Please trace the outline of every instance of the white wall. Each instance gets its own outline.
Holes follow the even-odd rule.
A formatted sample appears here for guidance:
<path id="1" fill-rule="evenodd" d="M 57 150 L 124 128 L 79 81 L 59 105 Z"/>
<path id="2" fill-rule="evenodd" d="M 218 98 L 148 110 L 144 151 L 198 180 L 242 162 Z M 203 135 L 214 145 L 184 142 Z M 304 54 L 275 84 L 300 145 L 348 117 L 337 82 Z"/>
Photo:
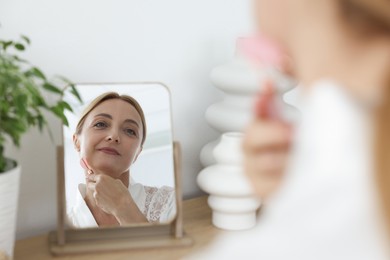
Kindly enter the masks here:
<path id="1" fill-rule="evenodd" d="M 165 82 L 172 90 L 173 103 L 174 138 L 182 143 L 183 151 L 183 177 L 184 197 L 188 198 L 200 194 L 195 179 L 200 170 L 199 153 L 202 146 L 216 137 L 217 133 L 208 126 L 204 118 L 204 112 L 210 104 L 220 99 L 220 93 L 209 83 L 209 73 L 212 68 L 227 61 L 234 53 L 235 38 L 251 31 L 250 0 L 114 0 L 110 1 L 94 0 L 36 0 L 32 1 L 12 0 L 0 0 L 0 38 L 14 38 L 21 34 L 31 37 L 32 45 L 25 57 L 51 75 L 61 74 L 76 82 L 121 82 L 143 80 L 153 80 Z M 22 149 L 18 151 L 9 146 L 7 151 L 9 156 L 19 159 L 23 166 L 17 234 L 18 238 L 26 237 L 55 229 L 56 217 L 56 186 L 55 147 L 47 135 L 40 135 L 36 130 L 32 130 L 23 138 Z M 56 143 L 59 139 L 59 123 L 51 117 L 50 123 L 55 133 Z"/>

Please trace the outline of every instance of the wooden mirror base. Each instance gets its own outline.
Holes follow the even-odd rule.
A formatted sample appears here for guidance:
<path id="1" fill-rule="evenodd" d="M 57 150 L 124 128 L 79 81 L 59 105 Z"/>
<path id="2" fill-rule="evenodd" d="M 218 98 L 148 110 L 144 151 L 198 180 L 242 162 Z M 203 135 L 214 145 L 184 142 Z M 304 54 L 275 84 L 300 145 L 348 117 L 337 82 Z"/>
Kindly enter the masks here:
<path id="1" fill-rule="evenodd" d="M 79 241 L 75 238 L 74 241 L 67 241 L 65 245 L 59 245 L 56 231 L 54 231 L 49 234 L 49 247 L 52 254 L 57 256 L 66 255 L 84 254 L 91 253 L 108 252 L 130 250 L 140 250 L 161 248 L 170 247 L 175 247 L 190 246 L 193 244 L 193 240 L 188 236 L 184 235 L 183 237 L 177 238 L 168 234 L 163 234 L 152 236 L 142 236 L 122 238 L 112 238 L 109 240 L 93 240 Z M 71 234 L 66 234 L 67 238 Z M 68 240 L 73 240 L 70 236 Z"/>

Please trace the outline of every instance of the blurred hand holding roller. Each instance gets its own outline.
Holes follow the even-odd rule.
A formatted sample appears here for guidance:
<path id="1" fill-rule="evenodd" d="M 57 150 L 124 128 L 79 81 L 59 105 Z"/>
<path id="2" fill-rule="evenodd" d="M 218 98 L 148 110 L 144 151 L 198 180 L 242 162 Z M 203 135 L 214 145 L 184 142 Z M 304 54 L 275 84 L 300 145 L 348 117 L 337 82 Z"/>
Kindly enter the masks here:
<path id="1" fill-rule="evenodd" d="M 292 80 L 288 79 L 290 86 L 288 87 L 282 86 L 281 80 L 290 77 L 282 75 L 282 69 L 289 66 L 283 65 L 284 58 L 278 46 L 262 36 L 242 42 L 241 48 L 249 59 L 257 69 L 267 70 L 266 78 L 264 78 L 259 82 L 260 88 L 259 92 L 255 100 L 254 109 L 254 119 L 247 128 L 243 144 L 245 157 L 245 171 L 252 183 L 257 194 L 263 199 L 267 198 L 270 194 L 278 188 L 282 179 L 287 160 L 288 153 L 291 141 L 291 128 L 285 115 L 286 110 L 282 100 L 282 94 L 293 86 Z M 280 74 L 274 74 L 275 71 Z"/>
<path id="2" fill-rule="evenodd" d="M 287 121 L 292 120 L 291 107 L 284 103 L 282 97 L 284 93 L 293 88 L 296 84 L 292 77 L 292 69 L 291 62 L 287 55 L 283 51 L 281 47 L 277 43 L 266 37 L 262 36 L 258 36 L 254 37 L 242 38 L 239 41 L 239 47 L 245 57 L 256 70 L 262 72 L 258 74 L 263 76 L 259 77 L 259 92 L 255 107 L 255 115 L 263 114 L 268 113 L 268 116 L 272 116 Z M 266 108 L 264 106 L 262 112 L 258 112 L 258 108 L 266 105 L 270 107 Z M 263 104 L 258 104 L 264 100 L 268 100 Z"/>

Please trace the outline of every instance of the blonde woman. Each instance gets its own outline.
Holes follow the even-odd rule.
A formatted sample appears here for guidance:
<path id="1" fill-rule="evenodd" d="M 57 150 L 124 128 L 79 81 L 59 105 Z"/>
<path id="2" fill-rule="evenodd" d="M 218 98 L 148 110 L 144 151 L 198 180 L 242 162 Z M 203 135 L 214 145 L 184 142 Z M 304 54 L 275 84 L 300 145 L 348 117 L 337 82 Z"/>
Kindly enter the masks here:
<path id="1" fill-rule="evenodd" d="M 175 197 L 173 188 L 165 186 L 160 188 L 145 186 L 134 182 L 131 177 L 130 168 L 142 151 L 146 136 L 146 126 L 144 113 L 138 102 L 130 96 L 110 92 L 101 95 L 90 103 L 83 113 L 78 123 L 73 139 L 75 148 L 84 164 L 86 184 L 79 184 L 75 206 L 68 212 L 68 222 L 70 226 L 79 228 L 103 226 L 113 226 L 147 222 L 159 223 L 171 220 L 175 213 Z"/>
<path id="2" fill-rule="evenodd" d="M 301 122 L 292 133 L 285 123 L 265 116 L 255 119 L 248 128 L 244 144 L 246 171 L 256 192 L 265 201 L 264 210 L 255 229 L 242 234 L 234 234 L 223 236 L 217 240 L 213 246 L 196 259 L 297 259 L 301 260 L 324 259 L 382 260 L 389 259 L 390 189 L 390 83 L 390 0 L 256 0 L 254 6 L 262 32 L 279 43 L 293 61 L 294 74 L 302 84 Z M 271 102 L 273 93 L 267 93 L 271 96 L 261 102 Z"/>

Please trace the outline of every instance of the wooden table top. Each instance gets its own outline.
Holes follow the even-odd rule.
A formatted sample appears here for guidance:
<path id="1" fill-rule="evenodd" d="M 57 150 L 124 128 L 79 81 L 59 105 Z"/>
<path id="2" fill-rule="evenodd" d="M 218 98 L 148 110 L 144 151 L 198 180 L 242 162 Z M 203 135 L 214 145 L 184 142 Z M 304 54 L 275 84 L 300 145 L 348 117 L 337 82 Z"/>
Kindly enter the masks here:
<path id="1" fill-rule="evenodd" d="M 14 260 L 24 259 L 37 259 L 41 260 L 52 259 L 70 259 L 74 260 L 79 259 L 97 259 L 95 260 L 104 259 L 116 260 L 123 259 L 151 259 L 155 260 L 162 259 L 179 259 L 196 251 L 210 243 L 217 233 L 222 233 L 223 231 L 216 228 L 211 224 L 211 211 L 207 204 L 207 196 L 196 198 L 183 201 L 184 225 L 185 232 L 194 240 L 194 244 L 188 247 L 170 248 L 163 248 L 142 250 L 138 250 L 93 254 L 78 255 L 55 257 L 49 253 L 48 234 L 41 235 L 21 240 L 15 242 Z"/>

